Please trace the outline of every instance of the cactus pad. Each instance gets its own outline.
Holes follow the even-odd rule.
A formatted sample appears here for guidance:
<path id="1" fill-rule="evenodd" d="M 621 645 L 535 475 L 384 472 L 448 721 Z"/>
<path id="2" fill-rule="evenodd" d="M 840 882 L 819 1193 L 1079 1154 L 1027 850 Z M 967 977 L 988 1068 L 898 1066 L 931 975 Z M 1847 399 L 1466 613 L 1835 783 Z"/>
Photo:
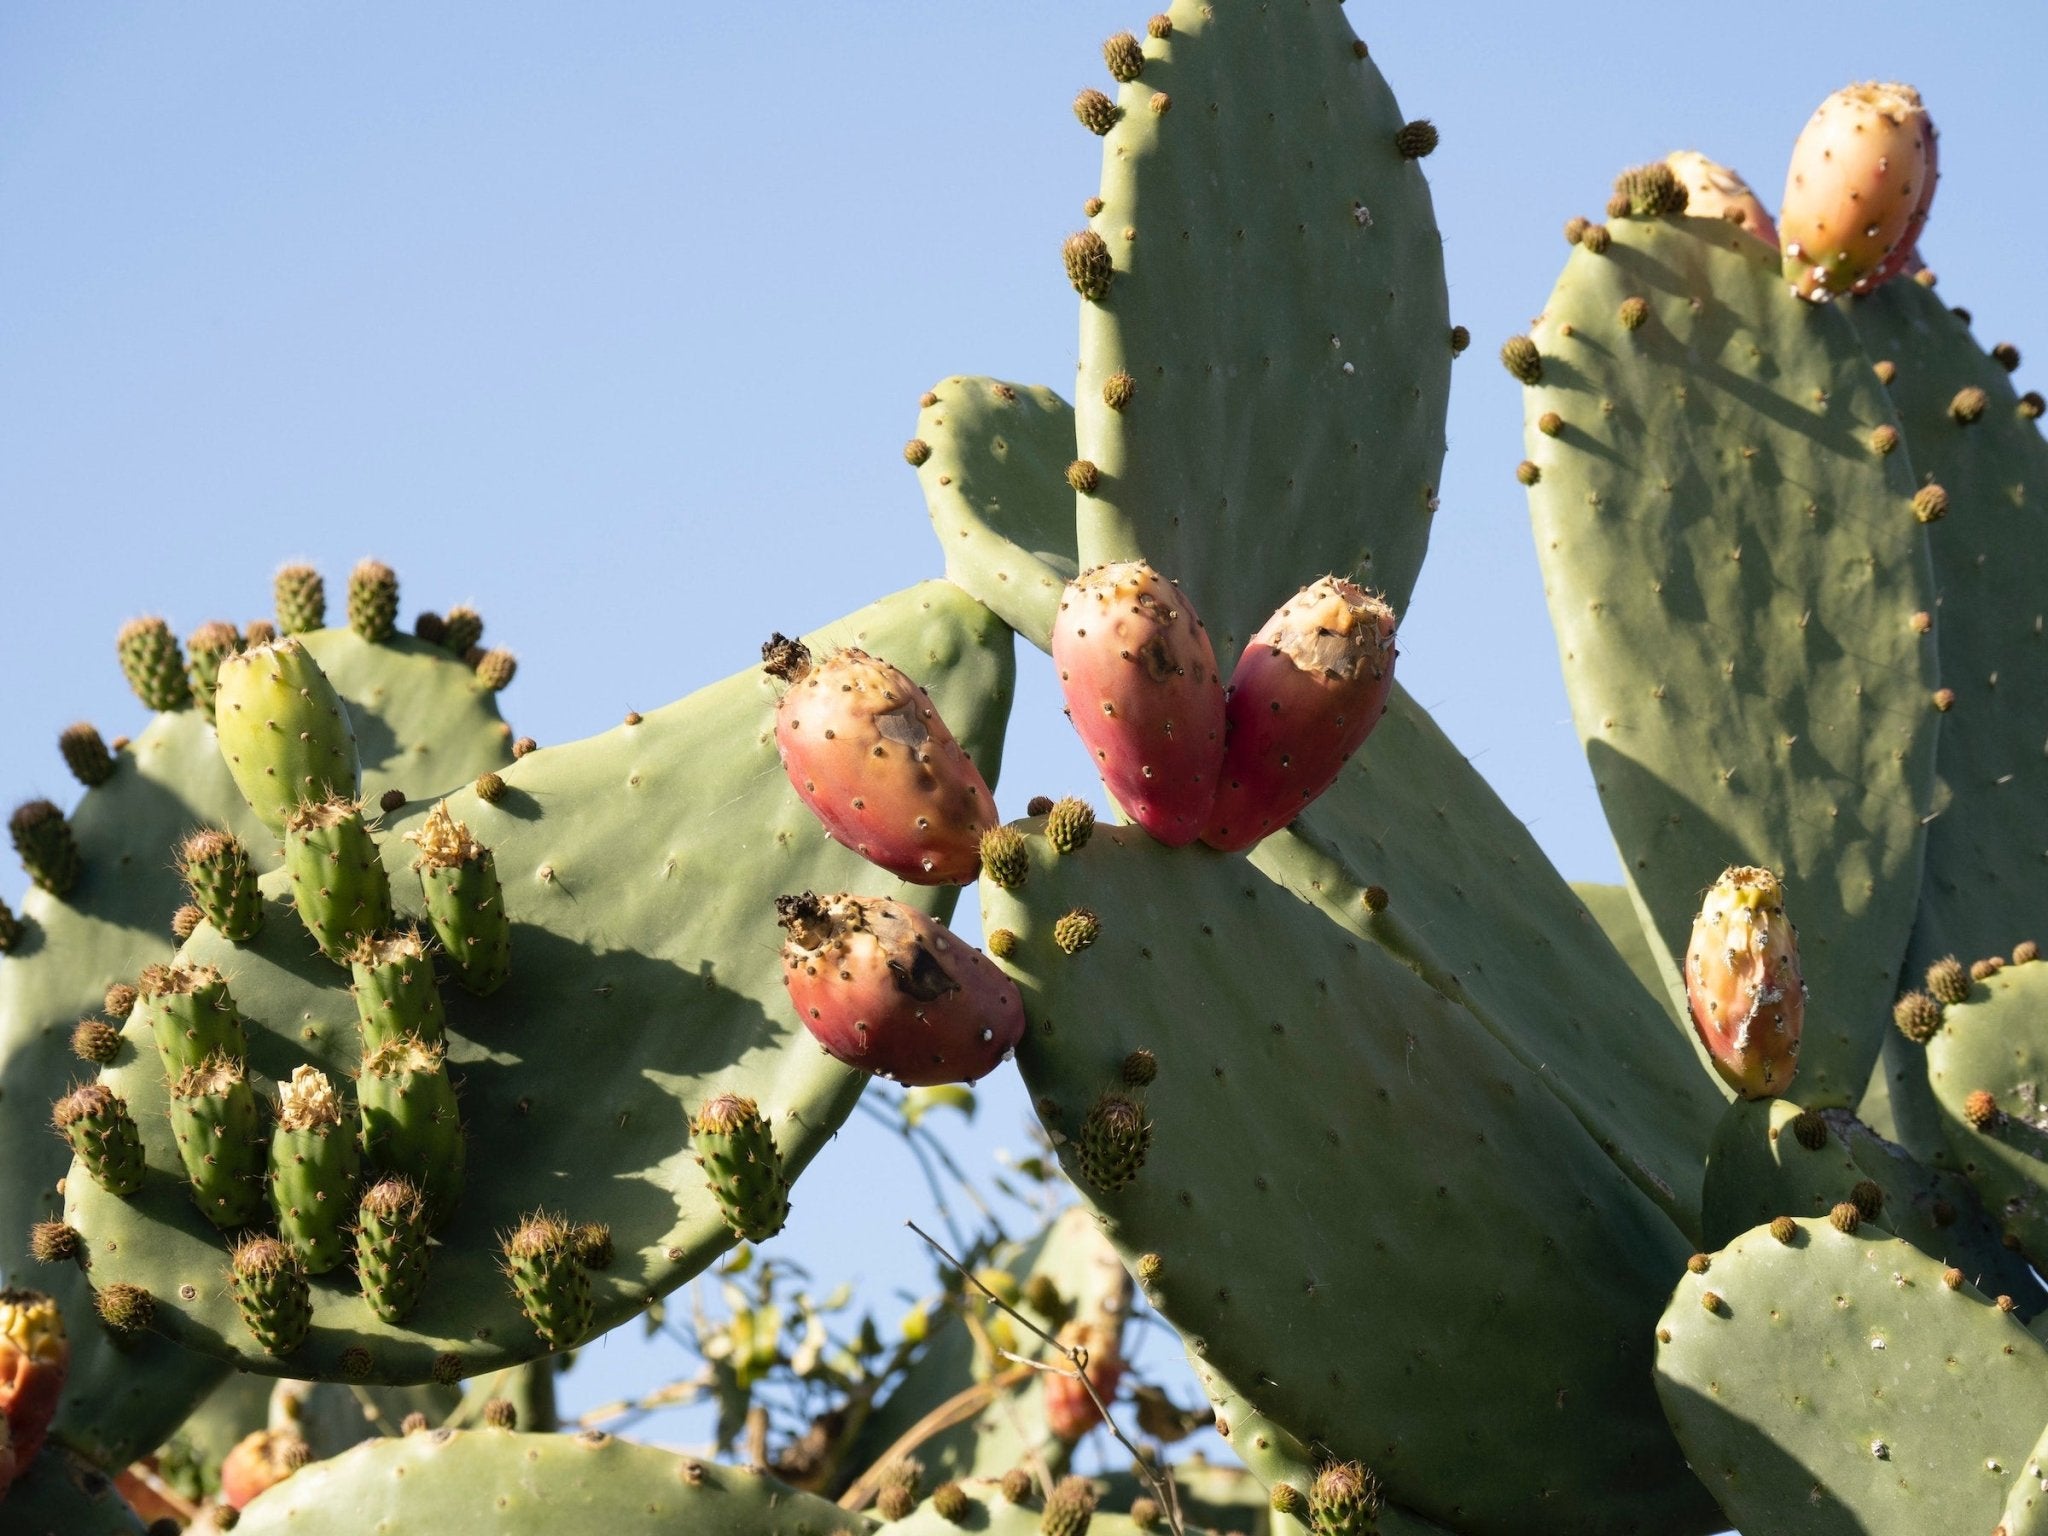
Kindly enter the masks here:
<path id="1" fill-rule="evenodd" d="M 2048 1104 L 2048 966 L 2036 960 L 1973 983 L 1966 1001 L 1945 1007 L 1943 1026 L 1926 1045 L 1927 1080 L 1939 1107 L 1953 1162 L 1970 1178 L 1994 1217 L 2038 1264 L 2048 1253 Z M 1985 1115 L 1971 1097 L 1987 1093 L 1992 1114 Z"/>

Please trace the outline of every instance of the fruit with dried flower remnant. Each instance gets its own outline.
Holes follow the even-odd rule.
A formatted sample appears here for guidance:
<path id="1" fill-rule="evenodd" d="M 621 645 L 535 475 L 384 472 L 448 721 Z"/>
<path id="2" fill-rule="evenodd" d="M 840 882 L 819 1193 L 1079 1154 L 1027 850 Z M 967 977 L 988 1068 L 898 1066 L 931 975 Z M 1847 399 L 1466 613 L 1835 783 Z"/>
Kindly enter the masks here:
<path id="1" fill-rule="evenodd" d="M 1695 1028 L 1721 1078 L 1743 1098 L 1775 1097 L 1787 1091 L 1796 1072 L 1805 998 L 1795 929 L 1786 914 L 1783 888 L 1775 875 L 1764 869 L 1738 865 L 1727 870 L 1707 893 L 1694 924 L 1685 962 L 1688 1001 Z"/>

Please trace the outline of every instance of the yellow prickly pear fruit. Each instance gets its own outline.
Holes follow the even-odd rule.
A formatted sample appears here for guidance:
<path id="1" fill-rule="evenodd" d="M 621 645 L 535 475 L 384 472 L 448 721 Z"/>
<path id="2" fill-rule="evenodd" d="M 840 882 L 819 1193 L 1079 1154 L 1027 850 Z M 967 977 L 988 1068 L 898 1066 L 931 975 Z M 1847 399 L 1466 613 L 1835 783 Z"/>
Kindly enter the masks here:
<path id="1" fill-rule="evenodd" d="M 1684 967 L 1688 1001 L 1695 1028 L 1721 1078 L 1744 1099 L 1761 1099 L 1783 1095 L 1796 1074 L 1805 998 L 1795 930 L 1786 914 L 1782 884 L 1770 870 L 1741 866 L 1728 868 L 1707 893 L 1694 924 Z"/>

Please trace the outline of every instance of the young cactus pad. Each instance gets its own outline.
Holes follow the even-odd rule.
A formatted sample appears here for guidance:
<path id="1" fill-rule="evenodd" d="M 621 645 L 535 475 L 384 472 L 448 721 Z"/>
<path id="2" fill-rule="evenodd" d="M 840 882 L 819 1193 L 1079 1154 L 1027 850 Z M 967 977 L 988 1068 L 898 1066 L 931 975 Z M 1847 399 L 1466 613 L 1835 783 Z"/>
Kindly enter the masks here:
<path id="1" fill-rule="evenodd" d="M 775 689 L 752 665 L 735 676 L 584 743 L 535 750 L 502 770 L 504 793 L 490 805 L 468 790 L 447 797 L 451 813 L 494 853 L 511 921 L 515 983 L 484 999 L 446 987 L 448 1063 L 467 1140 L 467 1180 L 452 1220 L 442 1230 L 417 1307 L 398 1325 L 379 1321 L 344 1269 L 312 1278 L 313 1330 L 286 1366 L 255 1349 L 218 1282 L 221 1246 L 172 1180 L 153 1178 L 132 1202 L 90 1193 L 85 1177 L 70 1180 L 70 1218 L 93 1246 L 96 1282 L 130 1279 L 158 1297 L 156 1328 L 189 1347 L 231 1356 L 247 1370 L 340 1380 L 348 1349 L 370 1353 L 370 1380 L 424 1382 L 442 1352 L 459 1356 L 466 1375 L 533 1357 L 544 1349 L 500 1271 L 499 1239 L 542 1202 L 574 1223 L 608 1223 L 618 1248 L 614 1266 L 590 1276 L 596 1328 L 612 1327 L 699 1270 L 735 1241 L 689 1146 L 687 1115 L 720 1089 L 751 1096 L 770 1120 L 788 1173 L 794 1178 L 851 1110 L 863 1078 L 825 1057 L 787 1009 L 772 904 L 789 882 L 834 890 L 871 881 L 872 867 L 819 835 L 811 814 L 789 791 L 772 746 Z M 314 953 L 295 917 L 274 907 L 257 940 L 237 948 L 200 929 L 186 958 L 231 968 L 254 1072 L 275 1082 L 310 1064 L 339 1084 L 361 1068 L 360 1025 L 345 973 Z M 905 658 L 985 769 L 994 770 L 1013 677 L 1007 630 L 950 585 L 936 581 L 894 596 L 810 638 L 816 647 L 855 644 Z M 175 1168 L 155 1063 L 126 1057 L 106 1070 L 136 1110 L 153 1170 Z M 431 802 L 414 804 L 378 834 L 402 919 L 418 919 L 425 897 L 405 833 L 426 821 Z M 950 890 L 907 893 L 927 912 L 950 908 Z"/>

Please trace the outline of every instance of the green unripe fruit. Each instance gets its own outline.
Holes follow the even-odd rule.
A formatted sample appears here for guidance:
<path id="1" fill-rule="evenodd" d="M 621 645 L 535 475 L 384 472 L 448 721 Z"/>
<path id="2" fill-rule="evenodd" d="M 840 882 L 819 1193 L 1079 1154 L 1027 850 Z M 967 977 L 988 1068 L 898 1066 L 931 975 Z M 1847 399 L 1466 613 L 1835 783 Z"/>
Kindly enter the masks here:
<path id="1" fill-rule="evenodd" d="M 241 650 L 242 639 L 233 626 L 221 621 L 207 621 L 194 630 L 186 639 L 186 671 L 191 691 L 197 705 L 209 720 L 215 719 L 218 670 L 222 661 Z"/>
<path id="2" fill-rule="evenodd" d="M 305 1272 L 289 1246 L 274 1237 L 258 1236 L 246 1239 L 234 1249 L 231 1267 L 231 1288 L 239 1314 L 262 1350 L 274 1356 L 287 1356 L 303 1342 L 311 1322 L 310 1290 Z"/>
<path id="3" fill-rule="evenodd" d="M 1122 115 L 1121 110 L 1108 96 L 1098 90 L 1088 88 L 1082 90 L 1074 100 L 1073 109 L 1077 120 L 1099 137 L 1110 132 Z"/>
<path id="4" fill-rule="evenodd" d="M 1368 1536 L 1377 1530 L 1377 1519 L 1383 1503 L 1379 1481 L 1359 1463 L 1330 1463 L 1319 1470 L 1310 1487 L 1307 1498 L 1310 1526 L 1315 1536 Z"/>
<path id="5" fill-rule="evenodd" d="M 1501 361 L 1512 376 L 1525 385 L 1533 385 L 1542 381 L 1543 371 L 1541 355 L 1533 341 L 1524 334 L 1509 338 L 1500 351 Z"/>
<path id="6" fill-rule="evenodd" d="M 483 618 L 475 609 L 466 605 L 457 605 L 450 609 L 443 619 L 440 644 L 459 659 L 480 643 L 485 627 Z"/>
<path id="7" fill-rule="evenodd" d="M 192 698 L 178 644 L 167 623 L 159 617 L 144 617 L 124 623 L 117 636 L 117 651 L 123 674 L 138 698 L 149 708 L 156 711 L 178 711 L 191 706 Z"/>
<path id="8" fill-rule="evenodd" d="M 178 1076 L 171 1086 L 169 1121 L 198 1207 L 218 1228 L 230 1230 L 260 1221 L 266 1213 L 264 1190 L 265 1143 L 262 1107 L 247 1080 L 241 1060 L 218 1056 Z"/>
<path id="9" fill-rule="evenodd" d="M 355 1215 L 359 1157 L 355 1128 L 324 1072 L 301 1065 L 281 1091 L 278 1124 L 271 1137 L 269 1153 L 269 1192 L 281 1236 L 309 1275 L 325 1274 L 340 1266 L 348 1252 L 347 1225 Z"/>
<path id="10" fill-rule="evenodd" d="M 167 1079 L 173 1080 L 215 1058 L 243 1061 L 247 1052 L 245 1025 L 222 974 L 213 967 L 176 964 L 151 966 L 142 973 L 137 1008 L 152 1034 Z"/>
<path id="11" fill-rule="evenodd" d="M 1024 837 L 1010 826 L 997 826 L 984 833 L 980 845 L 980 854 L 983 870 L 996 885 L 1005 890 L 1014 890 L 1022 886 L 1028 877 L 1029 865 Z"/>
<path id="12" fill-rule="evenodd" d="M 51 801 L 38 799 L 26 802 L 16 808 L 10 818 L 10 833 L 15 851 L 30 878 L 40 888 L 61 899 L 75 887 L 83 865 L 74 836 L 60 809 Z"/>
<path id="13" fill-rule="evenodd" d="M 486 771 L 474 781 L 473 788 L 479 799 L 486 804 L 497 804 L 502 798 L 506 789 L 505 782 L 501 775 L 493 771 Z"/>
<path id="14" fill-rule="evenodd" d="M 588 1333 L 593 1316 L 588 1276 L 577 1250 L 572 1228 L 558 1216 L 536 1212 L 503 1241 L 504 1267 L 524 1313 L 536 1332 L 553 1350 L 574 1346 Z"/>
<path id="15" fill-rule="evenodd" d="M 1102 1193 L 1113 1193 L 1130 1183 L 1144 1164 L 1154 1129 L 1144 1115 L 1142 1101 L 1130 1094 L 1111 1090 L 1101 1095 L 1090 1109 L 1073 1141 L 1074 1154 L 1084 1181 Z"/>
<path id="16" fill-rule="evenodd" d="M 387 1324 L 399 1324 L 411 1313 L 423 1289 L 430 1260 L 429 1231 L 425 1206 L 414 1183 L 401 1177 L 388 1177 L 369 1187 L 358 1206 L 355 1233 L 356 1270 L 362 1293 L 376 1315 Z"/>
<path id="17" fill-rule="evenodd" d="M 1041 1516 L 1039 1528 L 1043 1536 L 1085 1536 L 1095 1510 L 1098 1496 L 1092 1481 L 1078 1476 L 1070 1476 L 1061 1479 L 1048 1495 Z"/>
<path id="18" fill-rule="evenodd" d="M 279 570 L 274 580 L 274 603 L 279 627 L 283 634 L 291 635 L 319 629 L 325 624 L 325 603 L 324 582 L 318 571 L 309 565 L 293 564 Z"/>
<path id="19" fill-rule="evenodd" d="M 413 864 L 421 878 L 430 922 L 459 984 L 472 995 L 487 996 L 501 986 L 509 972 L 510 926 L 492 853 L 473 839 L 465 825 L 454 820 L 444 801 L 432 810 L 420 828 L 406 836 L 420 851 Z"/>
<path id="20" fill-rule="evenodd" d="M 223 659 L 218 673 L 215 707 L 221 750 L 240 793 L 266 827 L 279 832 L 297 807 L 336 798 L 354 799 L 360 782 L 356 740 L 346 707 L 310 653 L 295 639 L 288 637 Z"/>
<path id="21" fill-rule="evenodd" d="M 732 1093 L 720 1093 L 705 1102 L 691 1122 L 692 1144 L 696 1160 L 729 1227 L 741 1238 L 759 1242 L 780 1232 L 789 1212 L 788 1181 L 769 1125 L 754 1100 Z"/>
<path id="22" fill-rule="evenodd" d="M 1063 245 L 1063 258 L 1070 283 L 1085 300 L 1099 301 L 1107 295 L 1114 276 L 1114 265 L 1107 243 L 1094 231 L 1082 231 L 1068 236 Z"/>
<path id="23" fill-rule="evenodd" d="M 67 727 L 59 736 L 59 749 L 67 766 L 80 783 L 89 788 L 105 783 L 113 775 L 115 763 L 102 736 L 90 723 L 80 722 Z"/>
<path id="24" fill-rule="evenodd" d="M 380 1174 L 398 1174 L 412 1181 L 422 1194 L 432 1228 L 438 1230 L 452 1216 L 464 1182 L 465 1142 L 453 1088 L 445 1067 L 445 1047 L 406 1038 L 366 1052 L 357 1088 L 367 1163 Z"/>
<path id="25" fill-rule="evenodd" d="M 347 603 L 350 627 L 367 642 L 380 643 L 388 639 L 394 632 L 399 602 L 399 582 L 395 573 L 387 564 L 366 558 L 354 567 L 349 578 Z"/>
<path id="26" fill-rule="evenodd" d="M 388 877 L 356 802 L 339 798 L 297 808 L 286 820 L 283 859 L 297 912 L 324 955 L 341 964 L 360 941 L 391 925 L 392 915 Z"/>
<path id="27" fill-rule="evenodd" d="M 1405 159 L 1414 160 L 1426 157 L 1439 146 L 1439 134 L 1433 123 L 1425 119 L 1417 119 L 1406 124 L 1395 133 L 1394 142 L 1397 152 Z"/>
<path id="28" fill-rule="evenodd" d="M 179 869 L 196 904 L 213 927 L 231 942 L 242 943 L 254 937 L 261 929 L 264 911 L 255 870 L 244 845 L 232 833 L 208 828 L 192 835 L 179 847 Z"/>
<path id="29" fill-rule="evenodd" d="M 94 1082 L 82 1086 L 55 1102 L 52 1119 L 94 1181 L 110 1193 L 123 1197 L 140 1190 L 146 1170 L 139 1130 L 124 1101 L 104 1084 Z"/>
<path id="30" fill-rule="evenodd" d="M 120 1031 L 96 1017 L 79 1020 L 74 1029 L 71 1041 L 72 1051 L 82 1060 L 98 1064 L 110 1063 L 119 1052 L 121 1041 Z"/>
<path id="31" fill-rule="evenodd" d="M 475 673 L 478 683 L 489 692 L 500 692 L 510 685 L 516 674 L 517 660 L 509 650 L 494 649 L 483 656 L 476 664 Z"/>
<path id="32" fill-rule="evenodd" d="M 1076 853 L 1086 845 L 1095 827 L 1095 814 L 1087 802 L 1071 797 L 1065 797 L 1054 803 L 1046 814 L 1045 834 L 1055 851 L 1063 855 Z"/>
<path id="33" fill-rule="evenodd" d="M 441 1043 L 445 1035 L 445 1012 L 436 982 L 431 958 L 416 928 L 362 940 L 349 955 L 363 1048 L 367 1052 L 411 1036 L 430 1046 Z"/>

